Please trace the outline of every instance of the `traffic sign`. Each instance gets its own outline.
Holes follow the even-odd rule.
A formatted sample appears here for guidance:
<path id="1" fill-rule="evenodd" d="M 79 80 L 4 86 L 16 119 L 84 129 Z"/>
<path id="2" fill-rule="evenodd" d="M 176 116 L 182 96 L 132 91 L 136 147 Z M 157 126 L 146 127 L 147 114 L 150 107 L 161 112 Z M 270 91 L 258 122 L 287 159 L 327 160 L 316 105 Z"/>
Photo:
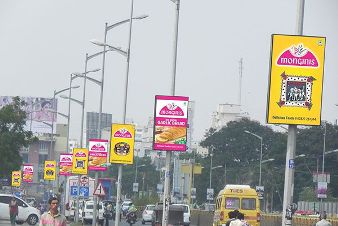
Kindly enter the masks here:
<path id="1" fill-rule="evenodd" d="M 104 188 L 101 183 L 99 183 L 94 192 L 93 195 L 104 196 L 106 195 Z"/>
<path id="2" fill-rule="evenodd" d="M 82 186 L 80 188 L 80 196 L 85 197 L 89 197 L 89 188 L 90 187 Z M 71 186 L 70 193 L 71 191 L 71 196 L 77 196 L 78 194 L 78 187 L 76 186 Z"/>

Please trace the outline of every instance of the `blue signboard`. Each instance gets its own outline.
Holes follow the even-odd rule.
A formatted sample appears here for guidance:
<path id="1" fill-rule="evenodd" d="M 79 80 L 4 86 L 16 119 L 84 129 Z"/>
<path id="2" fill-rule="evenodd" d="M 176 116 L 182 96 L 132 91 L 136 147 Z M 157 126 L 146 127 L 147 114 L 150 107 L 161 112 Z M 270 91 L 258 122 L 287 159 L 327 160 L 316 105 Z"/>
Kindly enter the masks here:
<path id="1" fill-rule="evenodd" d="M 81 186 L 80 189 L 80 196 L 85 197 L 89 197 L 89 187 L 85 186 Z M 76 186 L 71 186 L 70 192 L 71 196 L 77 196 L 78 194 L 78 187 Z"/>
<path id="2" fill-rule="evenodd" d="M 295 163 L 294 159 L 289 159 L 289 168 L 291 169 L 295 168 Z"/>
<path id="3" fill-rule="evenodd" d="M 102 178 L 100 179 L 99 180 L 99 181 L 102 185 L 106 194 L 103 198 L 104 199 L 108 200 L 112 200 L 112 180 L 109 178 Z"/>

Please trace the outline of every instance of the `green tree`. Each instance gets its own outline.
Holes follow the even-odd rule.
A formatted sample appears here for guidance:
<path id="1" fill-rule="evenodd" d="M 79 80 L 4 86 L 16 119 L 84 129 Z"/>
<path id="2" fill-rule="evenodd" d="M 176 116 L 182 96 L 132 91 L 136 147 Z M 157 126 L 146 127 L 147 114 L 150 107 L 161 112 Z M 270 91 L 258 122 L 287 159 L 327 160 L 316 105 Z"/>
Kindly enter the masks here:
<path id="1" fill-rule="evenodd" d="M 19 151 L 21 147 L 26 147 L 33 141 L 33 137 L 31 131 L 25 131 L 24 128 L 26 121 L 27 116 L 25 111 L 23 109 L 25 103 L 17 97 L 15 97 L 12 104 L 7 105 L 0 109 L 0 167 L 0 177 L 9 177 L 14 170 L 19 170 L 22 164 L 22 160 Z"/>

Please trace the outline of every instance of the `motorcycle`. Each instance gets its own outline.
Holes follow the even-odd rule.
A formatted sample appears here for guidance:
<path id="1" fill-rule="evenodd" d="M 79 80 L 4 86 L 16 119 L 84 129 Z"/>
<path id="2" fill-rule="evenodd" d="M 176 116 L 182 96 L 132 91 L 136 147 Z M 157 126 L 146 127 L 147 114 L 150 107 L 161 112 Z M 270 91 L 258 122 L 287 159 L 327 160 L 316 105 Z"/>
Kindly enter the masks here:
<path id="1" fill-rule="evenodd" d="M 136 223 L 137 219 L 136 210 L 135 212 L 131 212 L 127 213 L 126 217 L 127 221 L 127 223 L 131 224 L 129 225 L 131 226 Z"/>

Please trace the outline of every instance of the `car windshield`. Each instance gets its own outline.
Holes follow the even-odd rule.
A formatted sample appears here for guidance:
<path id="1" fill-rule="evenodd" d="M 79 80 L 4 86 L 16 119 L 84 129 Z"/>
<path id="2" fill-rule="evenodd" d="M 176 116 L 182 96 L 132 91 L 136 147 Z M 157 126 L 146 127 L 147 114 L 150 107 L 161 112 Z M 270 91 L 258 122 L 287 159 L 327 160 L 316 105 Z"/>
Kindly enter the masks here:
<path id="1" fill-rule="evenodd" d="M 88 204 L 87 206 L 86 204 L 86 209 L 93 209 L 93 204 Z"/>

